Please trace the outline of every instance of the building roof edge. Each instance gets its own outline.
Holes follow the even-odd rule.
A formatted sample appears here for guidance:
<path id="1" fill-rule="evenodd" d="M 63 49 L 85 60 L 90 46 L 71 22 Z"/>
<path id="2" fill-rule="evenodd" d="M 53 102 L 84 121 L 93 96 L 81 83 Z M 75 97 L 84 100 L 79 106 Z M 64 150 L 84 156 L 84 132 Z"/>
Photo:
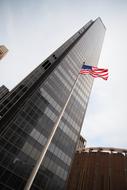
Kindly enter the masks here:
<path id="1" fill-rule="evenodd" d="M 100 20 L 103 25 L 106 31 L 106 27 L 103 22 L 101 18 L 102 17 L 97 17 L 94 22 L 97 20 Z"/>

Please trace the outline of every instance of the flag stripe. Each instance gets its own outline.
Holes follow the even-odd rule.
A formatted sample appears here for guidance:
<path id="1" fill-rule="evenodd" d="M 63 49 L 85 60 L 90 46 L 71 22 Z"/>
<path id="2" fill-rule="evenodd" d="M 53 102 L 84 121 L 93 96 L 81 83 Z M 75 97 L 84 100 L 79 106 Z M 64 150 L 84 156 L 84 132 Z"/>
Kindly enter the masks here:
<path id="1" fill-rule="evenodd" d="M 95 78 L 100 77 L 104 79 L 105 80 L 109 79 L 108 78 L 108 69 L 106 69 L 98 68 L 94 66 L 83 65 L 80 71 L 80 74 L 89 74 Z"/>

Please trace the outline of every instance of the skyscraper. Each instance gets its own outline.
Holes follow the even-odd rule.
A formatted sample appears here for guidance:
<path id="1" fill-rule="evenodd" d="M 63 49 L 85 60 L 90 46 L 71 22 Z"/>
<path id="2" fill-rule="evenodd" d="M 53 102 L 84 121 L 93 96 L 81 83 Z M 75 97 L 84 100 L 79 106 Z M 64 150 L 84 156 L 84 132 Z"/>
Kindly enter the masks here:
<path id="1" fill-rule="evenodd" d="M 88 65 L 97 65 L 105 33 L 105 27 L 100 18 L 99 18 L 94 21 L 91 20 L 43 62 L 0 101 L 0 117 L 1 115 L 0 125 L 0 189 L 14 189 L 18 190 L 23 189 L 40 154 L 47 140 L 53 126 L 58 116 L 68 97 L 82 65 L 85 60 Z M 81 129 L 89 98 L 93 82 L 93 78 L 87 75 L 79 77 L 77 84 L 54 137 L 42 164 L 39 170 L 32 186 L 32 189 L 37 190 L 41 189 L 52 190 L 57 189 L 61 190 L 65 189 L 65 185 L 69 170 Z"/>

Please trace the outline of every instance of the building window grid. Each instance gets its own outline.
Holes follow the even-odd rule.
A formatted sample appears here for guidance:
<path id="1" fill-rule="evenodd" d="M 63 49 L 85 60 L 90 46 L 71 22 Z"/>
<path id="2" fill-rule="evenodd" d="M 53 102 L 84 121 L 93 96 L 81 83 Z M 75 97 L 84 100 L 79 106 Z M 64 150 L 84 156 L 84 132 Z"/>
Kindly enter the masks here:
<path id="1" fill-rule="evenodd" d="M 24 146 L 22 147 L 21 151 L 26 154 L 26 155 L 34 160 L 37 160 L 39 158 L 40 152 L 40 151 L 28 142 L 25 142 Z M 29 160 L 28 158 L 27 162 L 28 164 L 28 160 Z"/>
<path id="2" fill-rule="evenodd" d="M 79 57 L 78 52 L 79 51 L 77 47 L 75 47 L 74 46 L 73 51 L 70 52 L 70 54 L 72 57 L 73 59 L 74 57 L 75 62 L 74 60 L 76 67 L 77 65 L 78 72 L 80 70 L 82 59 Z M 75 58 L 76 58 L 76 59 L 75 60 Z"/>
<path id="3" fill-rule="evenodd" d="M 21 89 L 19 88 L 18 92 L 11 98 L 12 99 L 7 102 L 9 103 L 3 104 L 2 110 L 1 108 L 1 112 L 4 108 L 4 111 L 6 108 L 6 112 L 5 113 L 12 107 L 11 104 L 14 100 L 16 96 L 17 98 L 17 100 L 13 103 L 16 104 L 19 99 L 22 99 L 20 98 L 24 95 L 25 91 L 23 93 L 23 89 Z M 21 86 L 23 83 L 24 87 L 29 86 L 30 87 L 35 81 L 35 79 L 39 79 L 38 78 L 36 74 L 35 72 L 33 76 L 33 74 L 30 75 L 28 79 L 30 80 L 25 79 L 25 85 L 23 81 L 22 83 Z M 33 79 L 34 76 L 34 81 Z M 19 98 L 18 96 L 19 94 Z"/>
<path id="4" fill-rule="evenodd" d="M 6 183 L 12 178 L 14 179 L 16 175 L 16 178 L 20 178 L 18 179 L 22 180 L 22 183 L 20 183 L 18 187 L 20 188 L 23 184 L 24 183 L 23 179 L 24 180 L 26 179 L 20 175 L 15 173 L 11 170 L 5 167 L 0 165 L 0 167 L 4 168 L 4 172 L 2 172 L 0 178 L 3 177 L 6 172 L 10 172 L 10 174 L 9 178 L 7 178 L 5 179 L 5 176 L 4 178 L 6 181 L 7 179 Z M 6 186 L 4 187 L 7 187 L 7 183 L 6 185 L 5 183 L 5 180 L 4 183 L 2 182 L 0 182 L 0 184 L 2 184 Z M 15 190 L 14 189 L 9 186 L 9 189 Z M 6 175 L 6 177 L 7 177 L 7 176 Z"/>
<path id="5" fill-rule="evenodd" d="M 46 156 L 45 160 L 44 161 L 44 166 L 54 173 L 56 175 L 57 175 L 64 180 L 65 180 L 65 176 L 64 178 L 65 172 L 67 175 L 67 171 L 60 166 L 58 165 L 48 157 Z M 58 170 L 59 167 L 59 172 Z M 47 164 L 48 163 L 50 164 Z"/>
<path id="6" fill-rule="evenodd" d="M 85 86 L 85 81 L 83 85 L 81 83 L 76 85 L 75 90 L 73 94 L 75 96 L 78 94 L 77 98 L 78 100 L 81 104 L 81 106 L 84 102 L 84 96 L 88 96 L 89 95 L 89 91 L 86 90 L 83 94 L 81 90 L 81 89 L 86 88 L 87 90 L 86 84 Z M 81 93 L 79 93 L 80 90 Z"/>
<path id="7" fill-rule="evenodd" d="M 64 59 L 65 61 L 70 63 L 69 66 L 71 69 L 70 69 L 75 76 L 76 76 L 78 71 L 77 67 L 74 62 L 72 58 L 71 57 L 70 58 L 68 54 L 67 57 Z"/>
<path id="8" fill-rule="evenodd" d="M 66 148 L 66 143 L 64 143 L 66 138 L 70 138 L 64 133 L 60 133 L 59 138 L 55 143 L 55 144 L 57 148 L 57 143 L 58 145 L 61 141 L 62 145 L 64 145 L 65 148 L 64 149 Z M 62 153 L 63 153 L 64 157 L 60 159 L 64 159 L 63 160 L 68 166 L 70 163 L 71 159 L 67 153 L 67 149 L 66 152 L 66 154 L 63 150 Z M 56 150 L 55 148 L 54 152 Z M 62 154 L 60 155 L 61 157 L 62 155 Z M 56 149 L 59 150 L 61 149 Z M 60 123 L 60 125 L 61 125 L 61 124 Z M 64 136 L 64 134 L 65 134 L 65 135 Z M 57 152 L 58 152 L 58 151 L 57 150 Z"/>
<path id="9" fill-rule="evenodd" d="M 41 99 L 39 100 L 35 102 L 31 101 L 30 104 L 33 104 L 34 102 L 34 105 L 32 109 L 34 109 L 34 107 L 38 107 L 35 109 L 39 111 L 37 112 L 40 112 L 42 116 L 44 112 L 46 108 L 46 107 L 50 106 L 49 102 L 47 102 L 48 104 L 43 103 L 42 105 L 40 102 Z"/>
<path id="10" fill-rule="evenodd" d="M 83 93 L 81 92 L 80 94 L 80 89 L 76 90 L 75 90 L 73 94 L 73 96 L 77 98 L 79 101 L 80 102 L 82 103 L 80 104 L 84 104 L 85 97 L 87 97 L 89 93 L 89 91 L 87 90 Z M 78 94 L 78 97 L 75 96 Z"/>
<path id="11" fill-rule="evenodd" d="M 50 81 L 47 81 L 45 86 L 42 87 L 46 90 L 44 91 L 46 91 L 50 94 L 51 93 L 53 98 L 58 100 L 56 101 L 60 103 L 61 103 L 62 107 L 63 105 L 63 104 L 65 101 L 67 97 L 67 95 L 68 95 L 70 90 L 67 90 L 66 86 L 61 85 L 61 91 L 63 92 L 64 89 L 64 93 L 67 92 L 65 93 L 67 94 L 63 94 L 62 92 L 62 94 L 56 92 L 56 91 L 53 87 L 49 82 Z"/>
<path id="12" fill-rule="evenodd" d="M 47 83 L 51 82 L 50 83 L 55 85 L 58 89 L 58 90 L 61 89 L 61 85 L 64 87 L 63 88 L 67 90 L 66 86 L 65 85 L 63 86 L 63 83 L 61 81 L 57 80 L 58 78 L 55 74 L 54 72 L 47 82 Z M 55 84 L 54 82 L 55 80 Z M 59 82 L 58 83 L 58 81 L 59 81 Z"/>
<path id="13" fill-rule="evenodd" d="M 85 90 L 84 92 L 83 90 L 85 87 L 87 92 L 88 91 L 92 88 L 90 88 L 91 86 L 91 84 L 88 84 L 88 82 L 85 77 L 87 75 L 83 76 L 85 78 L 80 77 L 78 82 L 77 83 L 76 87 L 78 88 L 76 89 L 80 89 L 81 93 L 84 94 L 85 94 Z M 84 80 L 81 80 L 82 79 Z"/>
<path id="14" fill-rule="evenodd" d="M 60 128 L 64 131 L 64 133 L 70 137 L 74 142 L 75 140 L 75 138 L 73 138 L 77 136 L 76 135 L 66 124 L 62 121 L 61 122 Z"/>
<path id="15" fill-rule="evenodd" d="M 65 158 L 66 156 L 67 158 L 67 159 L 71 160 L 71 158 L 58 148 L 55 144 L 51 143 L 50 148 L 49 146 L 49 151 L 59 158 L 64 162 L 67 164 L 65 161 L 66 161 Z M 33 132 L 31 132 L 30 136 L 36 140 L 36 141 L 42 145 L 44 145 L 47 140 L 47 138 L 41 133 L 35 129 L 34 128 Z M 57 155 L 58 151 L 59 152 L 64 155 L 64 158 L 61 159 L 61 156 Z M 41 139 L 45 139 L 45 141 L 43 143 L 39 140 Z M 28 153 L 28 151 L 27 150 L 26 152 L 28 155 L 32 153 Z"/>
<path id="16" fill-rule="evenodd" d="M 22 124 L 21 122 L 19 126 L 17 126 L 17 131 L 19 129 L 25 133 L 23 134 L 26 134 L 29 138 L 30 135 L 28 131 L 27 133 L 26 127 L 27 129 L 29 125 L 31 129 L 32 126 L 28 124 L 30 123 L 26 121 L 28 120 L 26 120 L 25 119 L 26 118 L 22 118 Z M 16 120 L 14 123 L 15 124 L 17 124 Z M 21 126 L 23 126 L 23 122 L 24 124 L 24 128 Z M 28 115 L 29 115 L 29 114 L 28 113 Z M 25 123 L 24 121 L 25 120 Z M 16 132 L 16 131 L 15 130 L 15 132 Z M 22 136 L 21 137 L 22 139 Z M 25 142 L 25 139 L 24 140 Z"/>
<path id="17" fill-rule="evenodd" d="M 60 128 L 61 130 L 63 130 L 64 133 L 66 133 L 66 135 L 68 135 L 69 137 L 72 138 L 72 140 L 74 140 L 75 141 L 76 135 L 74 134 L 74 132 L 72 132 L 72 130 L 68 127 L 64 123 L 64 122 L 61 123 Z M 46 115 L 47 115 L 50 119 L 55 122 L 57 117 L 48 107 L 48 112 L 45 112 Z M 64 128 L 62 128 L 63 124 L 64 124 L 64 126 L 66 126 L 65 128 L 66 128 L 66 130 L 64 130 Z M 49 112 L 49 113 L 48 112 Z M 63 124 L 62 123 L 63 123 Z M 71 135 L 70 135 L 71 134 Z"/>
<path id="18" fill-rule="evenodd" d="M 56 149 L 53 153 L 56 153 L 54 155 L 56 156 L 57 154 L 57 158 L 64 162 L 66 165 L 68 163 L 66 159 L 65 158 L 65 154 L 63 152 L 62 153 L 60 152 L 61 155 L 63 153 L 63 154 L 62 158 L 59 154 L 59 150 L 57 153 Z M 51 161 L 52 158 L 49 158 L 49 163 L 48 164 L 50 167 L 52 169 L 51 166 L 52 159 Z M 56 165 L 56 166 L 60 166 L 60 168 L 64 170 L 65 171 L 66 171 L 65 168 L 61 167 L 60 165 Z M 56 172 L 56 168 L 58 167 L 55 167 L 54 170 L 54 172 Z M 53 163 L 55 164 L 54 161 Z M 55 150 L 55 147 L 54 148 Z M 62 177 L 62 176 L 61 175 L 61 177 Z M 51 170 L 51 171 L 52 171 L 52 170 Z"/>
<path id="19" fill-rule="evenodd" d="M 65 85 L 68 90 L 71 91 L 71 87 L 69 83 L 68 85 L 68 81 L 67 81 L 61 76 L 59 72 L 55 70 L 54 72 L 59 79 L 63 84 L 64 85 Z"/>
<path id="20" fill-rule="evenodd" d="M 66 80 L 69 80 L 67 82 L 71 84 L 69 85 L 73 85 L 74 81 L 71 76 L 72 75 L 69 76 L 66 70 L 65 70 L 60 66 L 59 65 L 58 69 L 61 75 L 63 75 L 63 73 L 66 78 Z"/>
<path id="21" fill-rule="evenodd" d="M 66 121 L 67 119 L 67 123 L 68 121 L 72 127 L 73 127 L 78 133 L 80 129 L 77 123 L 71 118 L 70 117 L 66 112 L 65 112 L 63 116 Z"/>
<path id="22" fill-rule="evenodd" d="M 52 142 L 50 145 L 49 150 L 52 154 L 52 156 L 51 155 L 50 160 L 54 158 L 53 157 L 55 158 L 56 157 L 59 161 L 60 159 L 60 162 L 64 163 L 64 165 L 60 167 L 64 167 L 65 169 L 65 164 L 67 167 L 67 163 L 65 159 L 66 154 L 62 151 Z M 60 152 L 62 156 L 61 156 L 57 153 L 59 153 L 60 150 Z M 48 166 L 50 163 L 49 161 Z M 68 158 L 70 157 L 68 156 L 67 156 Z"/>
<path id="23" fill-rule="evenodd" d="M 83 52 L 82 55 L 81 54 L 82 48 L 81 47 L 79 48 L 77 47 L 73 49 L 75 50 L 73 51 L 76 55 L 80 61 L 81 62 L 82 62 L 81 66 L 82 66 L 84 61 L 85 61 L 85 56 L 82 56 L 83 55 L 85 55 Z"/>
<path id="24" fill-rule="evenodd" d="M 18 115 L 16 121 L 15 119 L 14 124 L 15 124 L 17 125 L 17 129 L 19 129 L 25 133 L 27 135 L 29 135 L 30 132 L 33 127 L 33 125 L 28 121 L 30 120 L 28 120 L 24 117 L 21 116 L 23 115 Z M 32 117 L 32 122 L 34 123 L 35 122 Z M 30 116 L 29 118 L 31 119 Z M 27 115 L 26 117 L 28 117 Z M 19 118 L 19 122 L 18 120 Z"/>
<path id="25" fill-rule="evenodd" d="M 83 100 L 83 104 L 80 99 L 79 100 L 78 102 L 75 102 L 74 106 L 73 104 L 73 108 L 70 112 L 69 108 L 70 104 L 74 101 L 76 100 L 78 95 L 75 93 L 74 92 L 68 106 L 68 109 L 66 111 L 68 115 L 69 113 L 71 117 L 71 114 L 75 121 L 75 118 L 78 118 L 77 113 L 76 113 L 78 109 L 78 108 L 81 104 L 80 110 L 83 109 L 83 105 L 84 101 L 86 100 Z M 80 104 L 80 102 L 81 102 L 81 103 Z"/>
<path id="26" fill-rule="evenodd" d="M 70 51 L 69 54 L 68 53 L 66 59 L 70 60 L 68 61 L 70 62 L 74 65 L 73 66 L 78 73 L 79 69 L 78 65 L 79 61 L 76 59 L 78 58 L 74 59 L 75 57 L 75 53 L 72 52 L 74 51 Z"/>
<path id="27" fill-rule="evenodd" d="M 62 85 L 64 88 L 66 88 L 65 84 L 63 85 L 63 82 L 62 82 L 58 80 L 58 78 L 55 73 L 52 73 L 52 75 L 50 76 L 50 78 L 47 80 L 47 82 L 45 83 L 45 87 L 47 83 L 51 82 L 50 83 L 53 83 L 56 87 L 60 88 L 61 86 Z M 55 83 L 54 83 L 55 80 Z M 60 90 L 58 89 L 58 90 Z M 59 81 L 59 82 L 58 81 Z"/>
<path id="28" fill-rule="evenodd" d="M 72 79 L 75 80 L 76 80 L 77 73 L 73 67 L 73 62 L 72 64 L 65 66 L 63 65 L 62 69 L 63 68 L 67 73 L 68 71 L 68 75 L 71 76 Z M 66 58 L 65 61 L 67 62 Z M 66 71 L 66 69 L 67 69 L 67 70 Z"/>
<path id="29" fill-rule="evenodd" d="M 76 100 L 77 102 L 78 100 L 79 106 L 83 107 L 84 101 L 86 100 L 82 100 L 82 98 L 78 93 L 78 97 L 76 92 L 75 91 L 73 94 L 73 96 Z"/>
<path id="30" fill-rule="evenodd" d="M 78 118 L 82 118 L 80 116 L 80 110 L 79 108 L 77 113 L 77 109 L 76 112 L 77 116 L 78 114 Z M 79 119 L 78 121 L 75 122 L 78 123 L 79 123 Z M 75 103 L 76 105 L 76 100 Z M 77 94 L 77 96 L 78 96 L 78 95 Z"/>
<path id="31" fill-rule="evenodd" d="M 19 99 L 22 99 L 20 98 L 24 95 L 22 94 L 23 95 L 19 94 L 23 91 L 22 90 L 21 88 L 16 94 L 17 95 L 13 96 L 11 100 L 10 100 L 5 104 L 3 103 L 1 104 L 2 108 L 0 111 L 2 112 L 4 109 L 4 114 L 3 115 L 7 113 L 5 112 L 7 112 L 11 109 L 12 105 L 13 102 L 15 97 L 19 95 L 19 96 L 16 101 L 15 101 L 13 105 L 17 103 Z M 6 100 L 5 99 L 5 101 L 6 101 Z"/>
<path id="32" fill-rule="evenodd" d="M 70 115 L 71 118 L 75 118 L 73 119 L 76 120 L 78 124 L 78 122 L 79 118 L 77 114 L 77 106 L 75 105 L 73 105 L 73 111 L 72 109 L 69 113 L 69 109 L 66 110 L 66 114 Z M 73 98 L 74 100 L 74 97 L 72 97 Z M 80 110 L 82 110 L 81 108 Z M 75 98 L 75 99 L 76 99 L 77 98 Z"/>
<path id="33" fill-rule="evenodd" d="M 48 102 L 49 100 L 49 102 L 53 107 L 56 111 L 60 112 L 61 110 L 61 106 L 48 94 L 44 88 L 39 89 L 41 90 L 43 97 L 47 99 Z"/>
<path id="34" fill-rule="evenodd" d="M 13 181 L 11 180 L 15 178 L 15 175 L 17 179 L 18 178 L 21 182 L 21 178 L 22 180 L 24 179 L 20 176 L 12 172 L 11 170 L 5 168 L 6 167 L 1 166 L 0 167 L 4 168 L 4 170 L 6 169 L 6 171 L 2 172 L 0 178 L 4 176 L 4 174 L 8 171 L 10 173 L 9 177 L 5 179 L 5 176 L 4 178 L 6 181 L 6 185 L 4 180 L 4 182 L 0 182 L 0 186 L 2 183 L 2 186 L 3 184 L 2 189 L 4 185 L 4 187 L 5 189 L 14 190 L 14 187 L 9 187 L 11 186 L 7 183 L 10 181 Z M 24 182 L 23 181 L 19 184 L 18 188 L 22 188 L 22 186 Z"/>
<path id="35" fill-rule="evenodd" d="M 30 158 L 34 159 L 32 160 L 37 160 L 40 154 L 40 150 L 36 148 L 35 144 L 36 146 L 38 143 L 37 139 L 33 138 L 29 133 L 29 137 L 26 142 L 25 140 L 24 143 L 25 141 L 24 146 L 22 146 L 21 150 L 20 148 L 21 152 L 26 153 L 24 154 L 28 156 L 27 161 L 28 162 L 24 161 L 27 163 L 29 163 Z M 35 141 L 31 141 L 33 142 L 35 142 L 31 144 L 30 142 L 32 142 L 28 140 L 31 138 Z"/>
<path id="36" fill-rule="evenodd" d="M 42 68 L 40 72 L 38 68 L 37 68 L 35 71 L 34 69 L 34 73 L 32 72 L 25 80 L 24 82 L 23 80 L 23 85 L 25 82 L 25 85 L 30 87 L 43 73 Z M 40 67 L 40 66 L 39 65 L 39 67 Z"/>
<path id="37" fill-rule="evenodd" d="M 79 109 L 79 118 L 82 118 L 80 116 L 80 112 L 84 110 Z M 83 102 L 81 102 L 81 105 L 83 105 L 83 102 L 84 102 L 85 105 L 85 100 Z M 78 94 L 77 94 L 77 97 L 78 97 Z M 82 107 L 82 106 L 81 106 Z"/>
<path id="38" fill-rule="evenodd" d="M 66 125 L 67 125 L 70 130 L 75 134 L 79 134 L 78 133 L 77 127 L 76 130 L 74 126 L 73 128 L 73 120 L 72 120 L 68 122 L 67 119 L 65 119 L 64 115 L 61 120 L 61 122 L 62 122 Z M 67 115 L 67 112 L 66 113 Z"/>
<path id="39" fill-rule="evenodd" d="M 31 101 L 30 100 L 30 104 L 29 103 L 28 101 L 28 107 L 27 108 L 25 107 L 22 109 L 23 111 L 31 116 L 31 114 L 34 119 L 34 115 L 39 115 L 35 118 L 39 117 L 38 116 L 43 114 L 43 110 L 39 108 L 42 108 L 38 106 L 35 102 Z M 30 107 L 29 106 L 30 105 Z"/>
<path id="40" fill-rule="evenodd" d="M 22 146 L 20 146 L 20 141 L 25 142 L 25 138 L 22 136 L 16 133 L 18 132 L 14 131 L 12 136 L 8 139 L 6 139 L 7 143 L 11 144 L 19 150 L 21 150 Z M 32 148 L 31 150 L 29 149 L 30 152 L 28 153 L 31 154 Z M 10 148 L 9 151 L 11 152 Z M 30 138 L 30 137 L 29 136 L 29 138 Z M 12 141 L 12 139 L 13 139 L 13 140 Z M 28 140 L 29 142 L 29 139 Z M 32 146 L 32 145 L 31 144 L 31 146 Z"/>
<path id="41" fill-rule="evenodd" d="M 63 140 L 61 139 L 62 137 L 64 141 L 65 140 L 64 136 L 64 134 L 63 136 L 61 132 L 61 138 L 59 135 L 60 142 Z M 60 125 L 61 125 L 61 124 L 60 123 Z M 65 141 L 65 142 L 66 142 L 67 141 Z"/>
<path id="42" fill-rule="evenodd" d="M 56 145 L 60 143 L 61 143 L 61 145 L 63 148 L 63 152 L 65 152 L 64 161 L 65 162 L 69 161 L 68 160 L 68 157 L 70 160 L 70 158 L 69 154 L 70 156 L 70 152 L 68 152 L 68 148 L 70 145 L 69 143 L 68 145 L 68 140 L 70 140 L 71 145 L 73 141 L 65 134 L 66 135 L 62 135 L 62 133 L 59 134 L 59 138 L 55 143 Z"/>
<path id="43" fill-rule="evenodd" d="M 12 129 L 11 130 L 11 126 L 2 134 L 1 138 L 5 138 L 3 139 L 6 140 L 10 142 L 11 144 L 12 140 L 16 143 L 19 139 L 21 137 L 19 136 L 21 135 L 17 134 L 17 131 Z M 24 139 L 23 136 L 22 139 Z M 14 137 L 15 135 L 15 139 Z M 8 137 L 8 138 L 7 139 L 7 137 Z M 13 144 L 14 144 L 14 143 L 13 142 Z"/>
<path id="44" fill-rule="evenodd" d="M 84 98 L 85 94 L 82 94 L 82 97 L 79 93 L 79 87 L 83 86 L 82 85 L 81 83 L 80 85 L 76 85 L 76 86 L 73 93 L 73 97 L 77 99 L 79 102 L 81 106 L 81 108 L 84 102 Z"/>
<path id="45" fill-rule="evenodd" d="M 57 85 L 55 81 L 55 84 L 53 81 L 55 80 L 51 80 L 47 81 L 47 87 L 51 88 L 50 89 L 50 90 L 55 89 L 57 88 L 59 92 L 59 96 L 62 97 L 60 98 L 65 97 L 66 99 L 67 93 L 69 93 L 69 92 L 66 87 L 61 85 Z M 56 78 L 57 77 L 53 78 L 56 79 Z M 58 94 L 57 95 L 58 97 Z"/>
<path id="46" fill-rule="evenodd" d="M 43 97 L 48 97 L 47 94 Z M 57 109 L 58 110 L 56 111 L 60 111 L 60 107 L 59 110 Z M 52 107 L 56 108 L 55 106 Z M 42 91 L 44 92 L 44 90 Z M 44 94 L 45 93 L 43 93 L 43 94 Z M 48 99 L 49 101 L 49 98 Z M 53 100 L 53 102 L 54 102 L 54 101 Z M 50 101 L 50 103 L 51 103 L 51 102 Z"/>
<path id="47" fill-rule="evenodd" d="M 72 79 L 75 78 L 74 75 L 77 75 L 76 68 L 72 66 L 74 65 L 72 61 L 71 63 L 70 60 L 66 58 L 64 58 L 61 63 L 61 65 L 59 65 L 58 69 L 60 66 L 61 70 L 64 70 L 68 76 L 72 78 Z M 70 75 L 69 73 L 68 73 L 70 70 L 74 72 Z"/>
<path id="48" fill-rule="evenodd" d="M 1 140 L 5 142 L 4 145 L 5 146 L 0 146 L 1 150 L 0 151 L 1 155 L 4 151 L 5 152 L 4 157 L 0 160 L 0 164 L 1 162 L 3 166 L 4 165 L 7 169 L 8 168 L 10 163 L 8 162 L 7 161 L 8 154 L 9 154 L 14 158 L 15 155 L 11 152 L 10 153 L 10 149 L 9 151 L 6 147 L 8 143 L 7 139 L 2 138 Z M 9 160 L 11 158 L 10 156 Z M 0 143 L 1 143 L 1 142 L 0 141 Z"/>
<path id="49" fill-rule="evenodd" d="M 65 115 L 68 122 L 71 121 L 72 121 L 72 118 L 69 116 L 70 115 L 65 112 L 65 114 L 63 115 Z M 76 124 L 78 126 L 77 122 L 76 122 L 73 120 L 73 124 Z M 73 106 L 74 103 L 75 105 L 75 101 L 73 101 L 71 106 Z M 68 110 L 68 107 L 67 108 Z M 78 112 L 77 113 L 78 115 Z M 66 114 L 67 114 L 67 115 L 66 116 Z M 78 128 L 79 128 L 80 127 L 78 127 Z"/>
<path id="50" fill-rule="evenodd" d="M 65 134 L 69 136 L 72 140 L 76 142 L 77 135 L 73 132 L 72 131 L 66 124 L 63 124 L 65 123 L 61 121 L 61 123 L 60 127 L 64 132 Z M 63 125 L 63 129 L 62 127 Z"/>
<path id="51" fill-rule="evenodd" d="M 62 94 L 57 94 L 59 93 L 54 92 L 54 89 L 52 85 L 51 84 L 53 81 L 51 80 L 52 81 L 49 80 L 48 82 L 48 79 L 43 87 L 46 89 L 49 88 L 50 92 L 52 89 L 52 93 L 53 91 L 56 95 L 57 99 L 60 98 L 61 101 L 61 98 Z M 62 80 L 61 83 L 59 82 L 59 84 L 57 83 L 52 83 L 56 86 L 54 86 L 56 89 L 57 85 L 58 85 L 59 88 L 60 86 L 60 93 L 61 91 L 64 92 L 65 90 L 66 94 L 69 93 L 70 89 L 69 91 L 66 86 L 63 82 Z M 55 74 L 54 72 L 54 75 L 51 76 L 54 77 L 54 81 L 55 81 L 59 81 L 59 79 L 58 78 Z M 71 88 L 70 85 L 69 88 Z M 59 75 L 60 77 L 60 74 Z"/>
<path id="52" fill-rule="evenodd" d="M 31 108 L 31 113 L 29 113 L 24 110 L 22 110 L 21 114 L 24 121 L 26 122 L 27 120 L 33 122 L 33 125 L 37 122 L 36 119 L 38 115 L 37 116 L 37 112 L 35 112 L 35 110 Z M 31 114 L 32 114 L 32 115 L 31 116 Z"/>
<path id="53" fill-rule="evenodd" d="M 73 64 L 73 69 L 74 67 L 77 74 L 79 71 L 79 69 L 76 63 L 72 57 L 74 55 L 68 54 L 66 58 L 66 59 L 70 60 L 68 61 L 72 63 L 70 64 Z"/>
<path id="54" fill-rule="evenodd" d="M 5 166 L 3 162 L 7 157 L 8 156 L 4 156 L 4 158 L 0 161 L 2 162 L 2 166 L 6 167 L 8 171 L 9 169 L 10 171 L 10 163 L 11 165 L 10 161 L 7 166 L 7 161 L 5 162 Z M 3 147 L 1 150 L 1 152 L 4 148 L 4 152 L 5 152 L 10 155 L 9 158 L 9 162 L 11 157 L 15 158 L 15 154 L 11 152 L 9 151 L 11 150 L 8 150 Z M 9 143 L 10 145 L 16 147 L 17 149 L 17 150 L 21 151 L 21 149 L 12 143 L 10 142 L 6 139 L 5 142 Z M 14 173 L 15 173 L 16 167 L 16 165 L 13 165 L 13 171 L 11 167 L 11 172 Z M 22 175 L 18 175 L 20 177 L 24 179 L 26 178 Z M 13 164 L 15 164 L 14 160 L 13 159 Z M 17 175 L 17 173 L 15 174 Z"/>
<path id="55" fill-rule="evenodd" d="M 45 114 L 54 122 L 55 122 L 57 118 L 56 114 L 53 113 L 53 111 L 50 111 L 52 110 L 48 107 L 47 107 L 44 113 Z"/>
<path id="56" fill-rule="evenodd" d="M 80 109 L 76 109 L 73 115 L 77 114 L 77 117 L 75 119 L 75 122 L 79 124 L 77 125 L 80 125 L 80 118 L 78 118 L 79 114 L 80 116 L 81 110 Z M 71 112 L 71 114 L 72 114 L 72 113 Z"/>

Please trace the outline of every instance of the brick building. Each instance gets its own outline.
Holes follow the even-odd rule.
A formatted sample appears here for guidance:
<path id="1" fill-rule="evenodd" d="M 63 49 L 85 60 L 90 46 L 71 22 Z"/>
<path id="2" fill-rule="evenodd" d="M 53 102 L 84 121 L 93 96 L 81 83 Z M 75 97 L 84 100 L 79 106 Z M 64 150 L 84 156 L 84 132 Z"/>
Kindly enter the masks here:
<path id="1" fill-rule="evenodd" d="M 75 157 L 73 161 L 72 166 L 68 180 L 67 190 L 127 190 L 127 151 L 126 149 L 106 148 L 86 148 L 82 149 L 81 149 L 76 152 Z"/>

